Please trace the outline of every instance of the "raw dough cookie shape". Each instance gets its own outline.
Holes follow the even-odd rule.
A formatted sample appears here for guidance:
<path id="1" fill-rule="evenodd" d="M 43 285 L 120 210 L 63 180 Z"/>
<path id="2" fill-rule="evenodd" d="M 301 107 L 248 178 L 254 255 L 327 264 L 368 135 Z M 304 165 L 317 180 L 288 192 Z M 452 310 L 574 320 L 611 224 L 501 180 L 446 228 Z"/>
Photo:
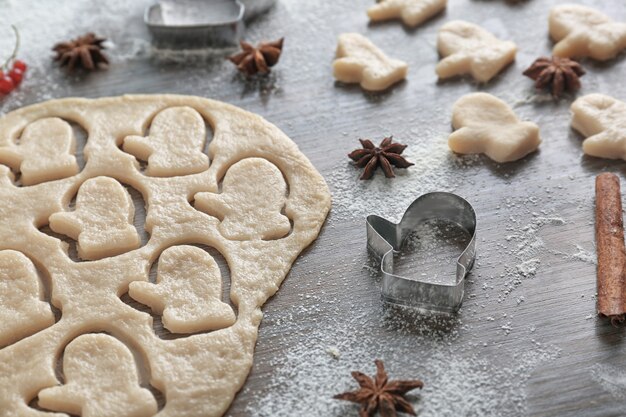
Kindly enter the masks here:
<path id="1" fill-rule="evenodd" d="M 590 57 L 597 60 L 609 60 L 626 48 L 626 23 L 613 21 L 610 17 L 592 8 L 571 4 L 556 6 L 551 10 L 549 18 L 549 29 L 551 37 L 557 42 L 553 49 L 553 55 L 561 57 Z"/>
<path id="2" fill-rule="evenodd" d="M 5 346 L 54 324 L 55 320 L 49 304 L 45 301 L 41 301 L 43 292 L 37 271 L 31 261 L 20 252 L 9 250 L 2 250 L 0 254 L 0 348 Z"/>
<path id="3" fill-rule="evenodd" d="M 500 40 L 492 34 L 479 26 L 465 21 L 457 20 L 446 23 L 439 29 L 437 47 L 442 58 L 436 67 L 436 72 L 440 79 L 445 79 L 464 74 L 471 74 L 473 78 L 480 82 L 487 82 L 500 72 L 503 68 L 510 64 L 515 58 L 517 48 L 513 42 Z"/>
<path id="4" fill-rule="evenodd" d="M 583 143 L 583 153 L 596 157 L 612 159 L 626 159 L 626 104 L 609 96 L 600 94 L 590 94 L 577 99 L 571 106 L 572 116 L 572 127 L 586 137 Z"/>
<path id="5" fill-rule="evenodd" d="M 39 405 L 43 408 L 88 417 L 110 417 L 114 416 L 135 417 L 152 417 L 157 411 L 157 403 L 150 391 L 139 386 L 139 379 L 132 352 L 122 343 L 113 337 L 105 334 L 86 334 L 74 339 L 65 349 L 63 360 L 63 371 L 65 378 L 65 384 L 57 387 L 47 388 L 39 392 Z"/>
<path id="6" fill-rule="evenodd" d="M 228 239 L 241 240 L 263 239 L 267 240 L 280 238 L 284 236 L 291 230 L 289 219 L 280 212 L 285 206 L 287 187 L 280 170 L 266 160 L 258 158 L 248 158 L 233 165 L 226 174 L 222 186 L 223 190 L 221 194 L 203 192 L 195 195 L 195 207 L 200 210 L 210 215 L 223 219 L 219 227 L 220 232 Z M 262 194 L 258 191 L 260 184 L 266 189 Z"/>
<path id="7" fill-rule="evenodd" d="M 11 297 L 11 302 L 0 299 L 2 318 L 17 308 L 26 314 L 45 299 L 46 321 L 35 320 L 42 326 L 0 348 L 0 417 L 66 417 L 66 413 L 42 411 L 29 406 L 33 400 L 47 409 L 64 410 L 73 403 L 72 414 L 84 416 L 128 417 L 129 408 L 138 407 L 138 416 L 179 417 L 222 417 L 245 381 L 251 368 L 264 303 L 275 294 L 299 254 L 316 239 L 330 208 L 330 193 L 323 178 L 289 138 L 275 126 L 256 115 L 227 104 L 199 97 L 172 95 L 133 95 L 92 100 L 75 98 L 55 100 L 18 109 L 0 117 L 0 151 L 15 150 L 26 127 L 48 117 L 74 121 L 90 133 L 84 150 L 88 158 L 79 174 L 29 187 L 17 187 L 7 161 L 0 158 L 0 263 L 9 252 L 11 279 L 26 276 L 19 284 L 30 285 L 30 307 L 19 307 L 29 296 Z M 119 149 L 121 138 L 144 135 L 151 120 L 168 109 L 193 108 L 214 132 L 207 152 L 211 161 L 209 168 L 192 175 L 151 176 L 142 171 L 135 157 Z M 219 199 L 241 194 L 241 184 L 231 187 L 225 177 L 249 178 L 249 168 L 256 169 L 256 192 L 274 203 L 262 205 L 271 214 L 256 225 L 243 228 L 254 239 L 234 240 L 226 238 L 219 229 L 230 214 L 221 218 L 205 214 L 189 203 L 198 193 L 211 193 Z M 96 240 L 112 230 L 127 229 L 135 240 L 135 230 L 130 231 L 132 206 L 122 183 L 140 191 L 146 206 L 145 230 L 151 235 L 146 244 L 115 256 L 105 250 L 103 258 L 90 262 L 74 262 L 68 255 L 68 245 L 60 239 L 38 229 L 50 222 L 58 230 L 76 237 L 85 231 Z M 161 296 L 153 302 L 180 315 L 181 330 L 195 330 L 197 324 L 217 330 L 180 334 L 173 338 L 155 325 L 151 312 L 137 309 L 129 293 L 137 297 L 155 292 Z M 220 253 L 228 265 L 230 284 L 228 298 L 218 289 L 224 286 L 212 260 L 197 247 L 208 247 Z M 292 224 L 285 236 L 264 241 L 260 236 L 275 236 L 276 224 Z M 162 279 L 157 283 L 149 283 L 151 265 L 158 261 Z M 55 372 L 61 351 L 66 376 L 60 381 Z M 205 308 L 196 311 L 178 302 L 184 297 Z M 46 308 L 58 307 L 62 318 L 54 323 Z M 238 205 L 254 212 L 257 208 L 230 201 L 229 205 L 239 217 Z M 32 265 L 47 275 L 38 287 Z M 76 194 L 77 208 L 67 212 L 68 200 Z M 106 408 L 116 407 L 119 390 L 124 410 Z M 37 290 L 49 285 L 50 298 Z M 185 141 L 180 131 L 169 140 Z M 222 229 L 239 233 L 234 225 Z M 106 247 L 109 238 L 99 241 Z"/>
<path id="8" fill-rule="evenodd" d="M 197 111 L 188 107 L 177 107 L 166 109 L 157 114 L 151 124 L 149 137 L 129 136 L 125 138 L 123 147 L 125 151 L 148 163 L 146 174 L 151 176 L 164 177 L 193 174 L 207 170 L 209 165 L 208 157 L 202 151 L 206 138 L 206 131 L 205 122 Z"/>
<path id="9" fill-rule="evenodd" d="M 27 185 L 32 185 L 47 181 L 55 180 L 72 176 L 78 173 L 79 168 L 74 155 L 76 143 L 71 125 L 65 121 L 55 117 L 51 117 L 38 120 L 26 126 L 20 138 L 19 145 L 0 147 L 0 163 L 4 162 L 15 169 L 20 171 L 22 184 Z"/>
<path id="10" fill-rule="evenodd" d="M 455 131 L 449 136 L 448 145 L 454 152 L 464 154 L 472 154 L 483 153 L 493 160 L 500 163 L 518 160 L 537 149 L 541 141 L 538 126 L 533 123 L 520 121 L 508 105 L 503 101 L 492 95 L 485 93 L 473 93 L 461 97 L 453 106 L 452 124 Z"/>
<path id="11" fill-rule="evenodd" d="M 173 333 L 192 333 L 225 328 L 234 324 L 236 319 L 234 312 L 229 305 L 221 301 L 222 289 L 222 279 L 219 268 L 213 257 L 200 248 L 189 246 L 175 246 L 167 249 L 161 254 L 158 265 L 156 284 L 141 282 L 131 282 L 129 289 L 129 295 L 134 299 L 149 306 L 158 314 L 162 314 L 164 327 Z"/>
<path id="12" fill-rule="evenodd" d="M 407 26 L 414 27 L 418 26 L 439 13 L 445 9 L 448 0 L 384 0 L 371 7 L 366 11 L 371 21 L 382 21 L 394 19 L 401 19 Z"/>
<path id="13" fill-rule="evenodd" d="M 77 248 L 79 257 L 88 260 L 94 260 L 116 255 L 138 248 L 140 244 L 139 236 L 133 224 L 134 216 L 134 205 L 129 194 L 120 183 L 110 177 L 98 177 L 85 181 L 79 189 L 76 200 L 76 210 L 72 212 L 62 212 L 51 215 L 49 220 L 51 229 L 55 232 L 69 236 L 78 242 Z"/>
<path id="14" fill-rule="evenodd" d="M 373 91 L 382 91 L 405 78 L 408 70 L 408 65 L 402 61 L 390 58 L 369 40 L 358 33 L 347 33 L 339 36 L 335 60 L 333 64 L 334 77 L 339 81 L 346 83 L 359 83 L 363 89 Z"/>

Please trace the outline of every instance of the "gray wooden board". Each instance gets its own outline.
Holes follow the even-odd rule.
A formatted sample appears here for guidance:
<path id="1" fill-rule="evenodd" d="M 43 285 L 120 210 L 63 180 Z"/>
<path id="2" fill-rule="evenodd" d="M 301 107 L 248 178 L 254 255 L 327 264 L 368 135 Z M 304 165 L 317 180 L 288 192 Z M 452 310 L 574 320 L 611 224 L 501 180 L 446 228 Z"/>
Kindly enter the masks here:
<path id="1" fill-rule="evenodd" d="M 373 374 L 373 358 L 384 358 L 393 377 L 423 377 L 426 389 L 410 397 L 421 415 L 626 416 L 626 370 L 624 328 L 614 328 L 595 316 L 594 177 L 599 172 L 612 171 L 624 178 L 624 163 L 585 157 L 581 150 L 581 137 L 569 128 L 571 95 L 554 104 L 545 94 L 536 96 L 531 81 L 520 74 L 536 57 L 548 54 L 552 45 L 547 35 L 547 14 L 557 0 L 531 0 L 512 3 L 495 0 L 450 0 L 446 12 L 416 29 L 405 29 L 399 22 L 370 25 L 364 12 L 373 0 L 312 1 L 280 0 L 278 6 L 252 23 L 247 36 L 252 42 L 286 36 L 284 55 L 268 81 L 246 83 L 220 55 L 193 55 L 156 53 L 145 46 L 149 36 L 140 18 L 146 1 L 129 6 L 133 13 L 85 27 L 79 20 L 68 25 L 68 37 L 90 28 L 112 39 L 117 47 L 111 51 L 112 65 L 108 71 L 67 77 L 50 63 L 32 69 L 20 91 L 0 103 L 2 113 L 43 99 L 69 96 L 96 97 L 134 93 L 169 93 L 192 94 L 222 100 L 264 116 L 291 137 L 325 177 L 334 195 L 334 207 L 317 241 L 300 256 L 278 293 L 265 305 L 252 372 L 227 414 L 231 416 L 302 415 L 356 415 L 356 407 L 330 399 L 333 394 L 355 387 L 348 371 L 356 369 Z M 456 319 L 427 321 L 414 314 L 382 308 L 378 279 L 365 248 L 365 214 L 378 213 L 399 219 L 403 210 L 419 193 L 441 189 L 453 190 L 471 201 L 478 214 L 478 261 L 469 279 L 464 306 Z M 492 92 L 512 105 L 520 117 L 539 123 L 543 140 L 540 151 L 518 162 L 499 166 L 484 158 L 453 158 L 444 148 L 450 129 L 450 109 L 456 98 L 474 91 Z M 438 83 L 435 74 L 437 27 L 455 18 L 479 23 L 502 38 L 514 40 L 520 48 L 515 62 L 487 85 L 477 85 L 467 78 Z M 408 79 L 381 95 L 365 93 L 358 87 L 335 84 L 330 71 L 338 33 L 362 32 L 391 56 L 409 62 Z M 406 153 L 417 165 L 392 180 L 357 181 L 358 171 L 349 165 L 346 154 L 357 146 L 360 136 L 378 140 L 389 133 L 410 146 Z M 626 101 L 624 54 L 608 63 L 583 62 L 587 70 L 580 95 L 598 91 Z M 626 20 L 626 7 L 622 0 L 585 0 L 578 3 L 596 6 L 619 20 Z M 80 3 L 83 10 L 99 10 L 95 3 Z M 421 273 L 450 265 L 431 265 Z"/>

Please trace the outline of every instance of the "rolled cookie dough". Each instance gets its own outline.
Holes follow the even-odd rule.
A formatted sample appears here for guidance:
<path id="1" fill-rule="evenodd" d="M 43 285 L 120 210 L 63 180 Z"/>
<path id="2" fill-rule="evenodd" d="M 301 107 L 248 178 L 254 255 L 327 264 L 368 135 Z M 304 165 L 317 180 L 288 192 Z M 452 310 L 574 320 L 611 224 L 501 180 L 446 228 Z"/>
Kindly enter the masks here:
<path id="1" fill-rule="evenodd" d="M 520 121 L 508 105 L 503 101 L 492 95 L 485 93 L 472 93 L 462 97 L 453 105 L 452 125 L 455 130 L 449 137 L 448 143 L 451 150 L 458 153 L 467 154 L 483 153 L 496 162 L 508 162 L 517 160 L 536 150 L 541 142 L 538 126 L 533 123 Z"/>
<path id="2" fill-rule="evenodd" d="M 440 79 L 444 79 L 465 74 L 471 74 L 473 78 L 480 82 L 487 82 L 515 59 L 517 47 L 512 41 L 502 41 L 489 32 L 477 25 L 459 20 L 445 23 L 439 30 L 437 46 L 442 59 L 436 66 L 436 72 Z"/>
<path id="3" fill-rule="evenodd" d="M 285 134 L 260 117 L 224 103 L 192 96 L 147 95 L 95 99 L 60 99 L 26 107 L 0 117 L 0 316 L 2 320 L 0 344 L 0 417 L 63 417 L 68 412 L 88 417 L 152 416 L 159 407 L 158 417 L 203 417 L 222 416 L 243 384 L 252 365 L 262 305 L 276 292 L 298 254 L 316 238 L 330 207 L 329 189 L 318 172 Z M 143 246 L 128 245 L 123 252 L 97 252 L 98 261 L 74 261 L 69 257 L 67 243 L 43 228 L 54 218 L 60 221 L 58 230 L 80 240 L 78 230 L 89 231 L 93 251 L 108 243 L 97 239 L 101 220 L 109 215 L 124 230 L 130 225 L 129 207 L 120 207 L 126 201 L 124 184 L 139 190 L 146 204 L 145 230 L 151 235 Z M 74 152 L 66 126 L 70 120 L 90 133 L 84 151 L 87 163 L 81 173 L 48 164 L 50 153 L 38 123 L 54 123 L 57 137 L 64 137 L 64 146 L 57 150 L 63 161 L 73 162 Z M 188 120 L 200 120 L 214 130 L 206 159 L 196 153 L 204 145 L 196 140 L 186 142 L 184 152 L 166 145 L 162 132 L 168 131 L 168 140 L 176 141 L 190 134 Z M 248 178 L 261 165 L 272 175 L 279 171 L 282 183 L 268 188 L 261 180 L 249 187 L 221 190 L 220 183 L 235 164 L 237 176 Z M 206 213 L 194 207 L 195 195 L 220 197 L 227 190 L 231 211 Z M 31 161 L 38 171 L 38 185 L 20 185 L 20 161 Z M 211 253 L 220 253 L 229 267 L 230 296 L 222 294 L 222 276 Z M 229 225 L 252 209 L 261 229 L 257 230 L 251 225 L 233 231 Z M 246 204 L 260 194 L 272 194 L 272 203 L 259 208 Z M 178 335 L 155 329 L 151 312 Z M 186 116 L 160 125 L 171 109 Z M 117 202 L 108 205 L 95 190 L 105 190 Z M 148 282 L 151 265 L 158 269 L 158 282 Z M 57 364 L 65 373 L 61 381 L 56 374 Z M 289 233 L 284 234 L 284 217 L 291 226 Z M 51 413 L 30 406 L 32 401 Z M 37 164 L 39 154 L 44 156 L 45 164 Z M 197 134 L 205 126 L 191 126 Z M 135 157 L 148 159 L 143 166 Z M 33 139 L 23 144 L 24 134 Z M 152 162 L 159 169 L 148 171 Z M 70 202 L 78 194 L 75 208 Z M 134 239 L 134 232 L 122 239 Z"/>
<path id="4" fill-rule="evenodd" d="M 590 94 L 579 98 L 571 105 L 572 119 L 572 127 L 586 137 L 583 143 L 583 150 L 586 154 L 597 157 L 612 159 L 626 159 L 626 103 L 603 94 Z"/>
<path id="5" fill-rule="evenodd" d="M 401 19 L 407 25 L 411 27 L 415 27 L 433 17 L 445 9 L 448 0 L 384 0 L 372 6 L 366 11 L 371 21 L 382 21 L 394 19 Z"/>

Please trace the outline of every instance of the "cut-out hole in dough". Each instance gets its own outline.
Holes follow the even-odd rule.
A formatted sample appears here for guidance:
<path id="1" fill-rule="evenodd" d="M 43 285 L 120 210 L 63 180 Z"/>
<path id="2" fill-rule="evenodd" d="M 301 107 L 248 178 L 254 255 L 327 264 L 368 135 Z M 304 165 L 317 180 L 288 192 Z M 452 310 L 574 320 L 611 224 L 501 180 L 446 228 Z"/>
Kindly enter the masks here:
<path id="1" fill-rule="evenodd" d="M 187 175 L 202 172 L 209 168 L 209 160 L 207 155 L 204 151 L 207 141 L 207 131 L 212 131 L 200 114 L 194 108 L 185 107 L 173 107 L 160 111 L 151 122 L 148 136 L 128 136 L 123 139 L 123 150 L 133 155 L 138 159 L 147 162 L 145 170 L 146 175 L 160 177 L 167 177 Z"/>
<path id="2" fill-rule="evenodd" d="M 221 220 L 219 229 L 223 236 L 232 240 L 248 240 L 261 239 L 268 240 L 279 239 L 287 235 L 291 229 L 290 221 L 282 212 L 287 196 L 287 184 L 281 171 L 273 164 L 263 158 L 247 158 L 232 165 L 226 173 L 222 182 L 221 194 L 205 192 L 199 192 L 194 196 L 195 208 Z M 265 192 L 258 193 L 260 183 L 264 186 Z"/>

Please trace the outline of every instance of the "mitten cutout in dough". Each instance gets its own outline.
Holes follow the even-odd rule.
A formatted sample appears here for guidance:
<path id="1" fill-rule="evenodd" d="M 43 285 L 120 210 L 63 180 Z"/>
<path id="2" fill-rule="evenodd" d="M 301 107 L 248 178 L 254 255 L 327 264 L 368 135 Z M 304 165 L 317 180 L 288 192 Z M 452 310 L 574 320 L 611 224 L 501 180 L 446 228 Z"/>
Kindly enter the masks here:
<path id="1" fill-rule="evenodd" d="M 0 348 L 37 332 L 54 324 L 55 320 L 49 304 L 45 301 L 41 301 L 43 293 L 37 271 L 31 261 L 26 256 L 19 252 L 11 250 L 2 250 L 0 254 L 0 306 Z"/>
<path id="2" fill-rule="evenodd" d="M 79 189 L 76 200 L 76 209 L 72 212 L 62 212 L 52 214 L 49 219 L 50 227 L 54 232 L 66 235 L 78 241 L 77 249 L 80 258 L 90 260 L 94 260 L 117 255 L 138 248 L 140 244 L 140 238 L 133 224 L 134 214 L 134 205 L 129 194 L 120 183 L 110 177 L 97 177 L 84 182 Z"/>
<path id="3" fill-rule="evenodd" d="M 549 29 L 551 37 L 557 42 L 553 49 L 553 55 L 561 57 L 589 57 L 602 61 L 610 59 L 626 48 L 626 23 L 613 21 L 610 17 L 594 9 L 580 5 L 563 5 L 552 8 L 549 19 Z"/>
<path id="4" fill-rule="evenodd" d="M 384 0 L 371 7 L 366 11 L 371 21 L 381 21 L 393 19 L 401 19 L 407 25 L 411 27 L 415 27 L 433 17 L 445 9 L 447 0 Z"/>
<path id="5" fill-rule="evenodd" d="M 69 343 L 65 349 L 63 360 L 64 385 L 44 389 L 39 392 L 39 406 L 52 410 L 60 411 L 84 417 L 112 417 L 116 416 L 133 417 L 152 417 L 157 411 L 157 403 L 150 391 L 140 387 L 137 369 L 132 353 L 125 345 L 113 337 L 105 334 L 89 334 L 80 336 Z"/>
<path id="6" fill-rule="evenodd" d="M 291 230 L 289 219 L 280 212 L 285 205 L 287 188 L 285 181 L 279 169 L 265 159 L 257 158 L 248 158 L 234 164 L 227 172 L 223 181 L 221 194 L 202 192 L 195 194 L 195 208 L 223 220 L 218 227 L 222 235 L 230 240 L 277 239 L 283 237 Z M 259 186 L 263 186 L 263 192 L 259 192 Z"/>
<path id="7" fill-rule="evenodd" d="M 360 83 L 361 87 L 367 90 L 374 91 L 384 90 L 405 78 L 409 67 L 405 62 L 387 57 L 384 53 L 365 37 L 357 33 L 347 33 L 339 36 L 336 58 L 333 64 L 334 77 L 339 81 L 346 83 Z"/>
<path id="8" fill-rule="evenodd" d="M 532 122 L 521 122 L 506 103 L 492 95 L 485 93 L 474 93 L 463 96 L 453 106 L 452 126 L 455 130 L 449 137 L 448 143 L 451 150 L 458 153 L 467 154 L 483 153 L 496 162 L 508 162 L 517 160 L 536 150 L 541 142 L 538 126 Z"/>
<path id="9" fill-rule="evenodd" d="M 236 318 L 231 306 L 221 301 L 222 289 L 222 278 L 217 264 L 211 255 L 199 248 L 191 246 L 176 246 L 167 249 L 162 253 L 159 259 L 156 284 L 144 282 L 132 282 L 129 287 L 129 295 L 140 303 L 150 306 L 155 313 L 161 314 L 164 327 L 173 333 L 193 333 L 220 329 L 228 327 L 235 323 Z"/>
<path id="10" fill-rule="evenodd" d="M 609 96 L 600 94 L 590 94 L 577 99 L 570 107 L 573 114 L 572 127 L 578 131 L 587 138 L 583 143 L 583 149 L 584 153 L 592 156 L 611 159 L 626 159 L 626 104 Z"/>
<path id="11" fill-rule="evenodd" d="M 123 150 L 148 163 L 146 175 L 160 177 L 189 175 L 207 170 L 209 166 L 208 157 L 202 152 L 206 139 L 206 128 L 204 120 L 197 111 L 189 107 L 174 107 L 163 110 L 156 115 L 150 127 L 149 137 L 129 136 L 124 139 Z"/>
<path id="12" fill-rule="evenodd" d="M 70 124 L 63 120 L 55 117 L 51 117 L 38 120 L 26 126 L 20 138 L 19 145 L 8 147 L 0 147 L 0 160 L 6 160 L 8 164 L 21 171 L 21 180 L 23 185 L 34 185 L 40 183 L 69 177 L 78 173 L 79 167 L 74 155 L 76 143 L 74 133 Z"/>
<path id="13" fill-rule="evenodd" d="M 489 32 L 477 25 L 467 22 L 458 20 L 446 23 L 439 30 L 437 46 L 442 59 L 436 66 L 436 72 L 440 79 L 444 79 L 465 74 L 471 74 L 473 78 L 480 82 L 487 82 L 515 59 L 516 45 L 510 41 L 502 41 Z"/>

